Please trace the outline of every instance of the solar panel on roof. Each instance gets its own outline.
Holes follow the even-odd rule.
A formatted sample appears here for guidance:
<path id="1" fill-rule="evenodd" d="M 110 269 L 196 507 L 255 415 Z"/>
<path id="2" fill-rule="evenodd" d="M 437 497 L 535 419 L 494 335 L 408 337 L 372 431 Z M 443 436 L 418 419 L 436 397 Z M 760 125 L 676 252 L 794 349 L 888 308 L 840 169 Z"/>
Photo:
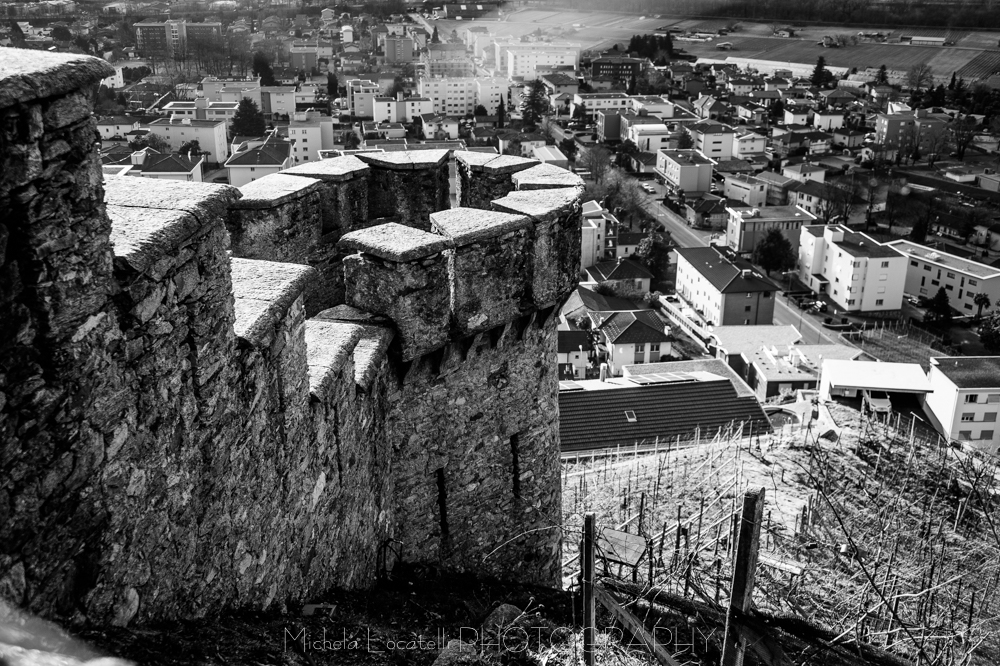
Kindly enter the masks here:
<path id="1" fill-rule="evenodd" d="M 695 377 L 687 373 L 652 373 L 647 375 L 633 375 L 628 378 L 630 382 L 640 385 L 645 385 L 671 383 L 688 382 L 697 381 Z"/>
<path id="2" fill-rule="evenodd" d="M 571 381 L 559 381 L 559 391 L 578 391 L 583 390 L 583 387 L 579 384 L 575 382 Z"/>

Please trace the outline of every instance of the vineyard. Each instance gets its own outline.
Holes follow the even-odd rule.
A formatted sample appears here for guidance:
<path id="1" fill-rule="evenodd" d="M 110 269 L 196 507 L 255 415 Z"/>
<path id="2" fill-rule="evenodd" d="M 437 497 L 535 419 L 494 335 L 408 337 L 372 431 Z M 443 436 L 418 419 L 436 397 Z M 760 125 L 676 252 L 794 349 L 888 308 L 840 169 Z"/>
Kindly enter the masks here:
<path id="1" fill-rule="evenodd" d="M 568 535 L 578 534 L 584 513 L 596 512 L 598 526 L 640 534 L 647 542 L 648 554 L 634 571 L 612 565 L 607 572 L 645 588 L 720 609 L 728 598 L 738 503 L 745 489 L 764 487 L 766 496 L 754 606 L 779 618 L 796 618 L 824 628 L 830 637 L 823 642 L 831 649 L 862 645 L 921 664 L 962 665 L 1000 663 L 1000 629 L 995 598 L 1000 577 L 1000 509 L 995 464 L 949 446 L 901 414 L 879 422 L 841 405 L 819 407 L 819 419 L 810 427 L 786 426 L 779 432 L 760 436 L 734 429 L 684 441 L 656 442 L 657 451 L 647 454 L 618 450 L 604 456 L 566 461 L 563 480 L 564 529 Z M 576 540 L 567 536 L 564 558 L 565 584 L 573 586 L 578 568 Z"/>

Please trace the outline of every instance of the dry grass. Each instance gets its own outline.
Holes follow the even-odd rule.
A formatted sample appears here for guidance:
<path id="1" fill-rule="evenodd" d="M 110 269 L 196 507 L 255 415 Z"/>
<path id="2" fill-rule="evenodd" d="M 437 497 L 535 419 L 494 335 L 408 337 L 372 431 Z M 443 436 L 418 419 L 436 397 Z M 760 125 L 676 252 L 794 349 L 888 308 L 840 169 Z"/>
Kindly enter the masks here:
<path id="1" fill-rule="evenodd" d="M 633 459 L 622 457 L 566 464 L 564 475 L 564 524 L 569 534 L 578 534 L 584 512 L 595 511 L 599 526 L 637 530 L 654 541 L 652 584 L 675 593 L 713 603 L 726 601 L 730 576 L 731 519 L 737 499 L 747 487 L 762 486 L 766 492 L 765 520 L 754 602 L 759 609 L 801 617 L 833 629 L 841 643 L 856 641 L 874 644 L 906 658 L 945 665 L 1000 664 L 1000 624 L 993 599 L 1000 581 L 1000 516 L 995 463 L 952 449 L 914 428 L 912 444 L 907 420 L 889 424 L 869 421 L 856 411 L 837 405 L 822 409 L 820 427 L 799 433 L 796 426 L 752 442 L 735 436 L 708 443 L 701 442 Z M 567 538 L 565 574 L 577 569 L 575 539 Z M 840 441 L 815 438 L 836 423 Z M 650 572 L 644 560 L 637 577 L 649 584 Z M 791 576 L 789 569 L 798 567 L 803 574 Z M 687 530 L 677 539 L 677 523 Z"/>

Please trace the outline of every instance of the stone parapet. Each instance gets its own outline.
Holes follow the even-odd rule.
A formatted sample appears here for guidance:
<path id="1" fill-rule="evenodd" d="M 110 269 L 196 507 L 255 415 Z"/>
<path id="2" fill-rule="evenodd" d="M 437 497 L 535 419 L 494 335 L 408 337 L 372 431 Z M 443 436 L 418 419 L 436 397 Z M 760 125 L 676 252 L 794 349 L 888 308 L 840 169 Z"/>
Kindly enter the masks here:
<path id="1" fill-rule="evenodd" d="M 541 163 L 512 175 L 512 181 L 517 190 L 557 189 L 584 186 L 582 178 L 576 174 L 550 164 Z"/>
<path id="2" fill-rule="evenodd" d="M 355 156 L 343 156 L 334 159 L 314 161 L 298 165 L 281 172 L 281 175 L 304 177 L 322 181 L 322 233 L 329 243 L 335 243 L 343 233 L 369 226 L 368 197 L 369 167 Z"/>
<path id="3" fill-rule="evenodd" d="M 534 221 L 534 234 L 532 278 L 532 295 L 536 306 L 542 307 L 556 302 L 575 287 L 580 268 L 581 238 L 580 233 L 582 188 L 573 188 L 515 192 L 491 203 L 494 210 L 514 214 L 527 216 Z"/>
<path id="4" fill-rule="evenodd" d="M 398 331 L 404 359 L 412 359 L 442 346 L 447 342 L 450 332 L 450 309 L 448 261 L 443 251 L 451 247 L 450 241 L 444 237 L 395 223 L 388 223 L 345 235 L 338 244 L 343 251 L 357 251 L 344 259 L 344 275 L 347 304 L 390 318 Z"/>
<path id="5" fill-rule="evenodd" d="M 429 214 L 449 208 L 449 167 L 447 150 L 426 150 L 383 153 L 359 153 L 356 157 L 372 168 L 368 185 L 369 200 L 368 211 L 370 220 L 391 219 L 405 226 L 429 230 Z"/>
<path id="6" fill-rule="evenodd" d="M 332 256 L 334 248 L 323 242 L 321 226 L 323 187 L 322 181 L 312 178 L 273 174 L 254 181 L 240 188 L 242 197 L 229 207 L 226 225 L 230 235 L 232 254 L 237 257 L 278 262 L 299 263 L 315 267 L 316 271 L 306 290 L 305 303 L 307 314 L 312 315 L 341 301 L 343 289 L 339 263 Z"/>
<path id="7" fill-rule="evenodd" d="M 455 151 L 459 183 L 459 205 L 464 207 L 488 209 L 491 201 L 504 196 L 515 189 L 512 175 L 538 164 L 538 161 L 517 156 L 465 151 Z"/>
<path id="8" fill-rule="evenodd" d="M 532 222 L 527 216 L 464 208 L 458 208 L 431 214 L 431 224 L 433 231 L 450 239 L 454 247 L 448 253 L 453 324 L 458 335 L 463 336 L 502 325 L 531 308 Z"/>

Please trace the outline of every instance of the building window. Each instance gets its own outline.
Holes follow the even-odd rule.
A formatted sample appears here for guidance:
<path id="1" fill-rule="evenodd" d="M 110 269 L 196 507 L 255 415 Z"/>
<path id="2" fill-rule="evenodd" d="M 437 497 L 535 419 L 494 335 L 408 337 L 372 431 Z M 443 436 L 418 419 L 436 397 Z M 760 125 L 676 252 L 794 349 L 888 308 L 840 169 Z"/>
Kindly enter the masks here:
<path id="1" fill-rule="evenodd" d="M 888 268 L 889 266 L 889 261 L 884 261 L 882 262 L 881 263 L 881 267 L 884 268 Z"/>
<path id="2" fill-rule="evenodd" d="M 994 430 L 985 430 L 981 432 L 980 439 L 985 440 L 992 440 L 994 436 Z"/>
<path id="3" fill-rule="evenodd" d="M 931 269 L 931 267 L 929 264 L 925 264 L 923 267 L 923 270 L 928 271 L 932 270 Z"/>
<path id="4" fill-rule="evenodd" d="M 645 348 L 645 343 L 637 343 L 635 346 L 635 351 L 638 353 L 644 352 Z"/>
<path id="5" fill-rule="evenodd" d="M 854 305 L 856 300 L 857 299 L 849 299 L 847 302 L 848 305 Z"/>
<path id="6" fill-rule="evenodd" d="M 971 440 L 971 431 L 959 431 L 959 439 L 965 441 Z"/>
<path id="7" fill-rule="evenodd" d="M 968 283 L 970 287 L 971 286 L 977 286 L 977 281 L 972 279 L 969 279 Z"/>
<path id="8" fill-rule="evenodd" d="M 954 279 L 956 274 L 949 272 L 946 273 L 947 278 L 952 279 Z"/>
<path id="9" fill-rule="evenodd" d="M 660 343 L 651 343 L 650 346 L 650 352 L 653 353 L 658 353 L 660 350 Z"/>
<path id="10" fill-rule="evenodd" d="M 876 306 L 880 306 L 884 304 L 884 300 L 882 299 L 876 299 Z"/>
<path id="11" fill-rule="evenodd" d="M 964 422 L 973 422 L 974 420 L 974 414 L 972 413 L 963 413 L 961 416 L 961 421 Z"/>
<path id="12" fill-rule="evenodd" d="M 969 404 L 973 404 L 978 403 L 978 394 L 967 394 L 964 398 L 964 403 Z"/>

